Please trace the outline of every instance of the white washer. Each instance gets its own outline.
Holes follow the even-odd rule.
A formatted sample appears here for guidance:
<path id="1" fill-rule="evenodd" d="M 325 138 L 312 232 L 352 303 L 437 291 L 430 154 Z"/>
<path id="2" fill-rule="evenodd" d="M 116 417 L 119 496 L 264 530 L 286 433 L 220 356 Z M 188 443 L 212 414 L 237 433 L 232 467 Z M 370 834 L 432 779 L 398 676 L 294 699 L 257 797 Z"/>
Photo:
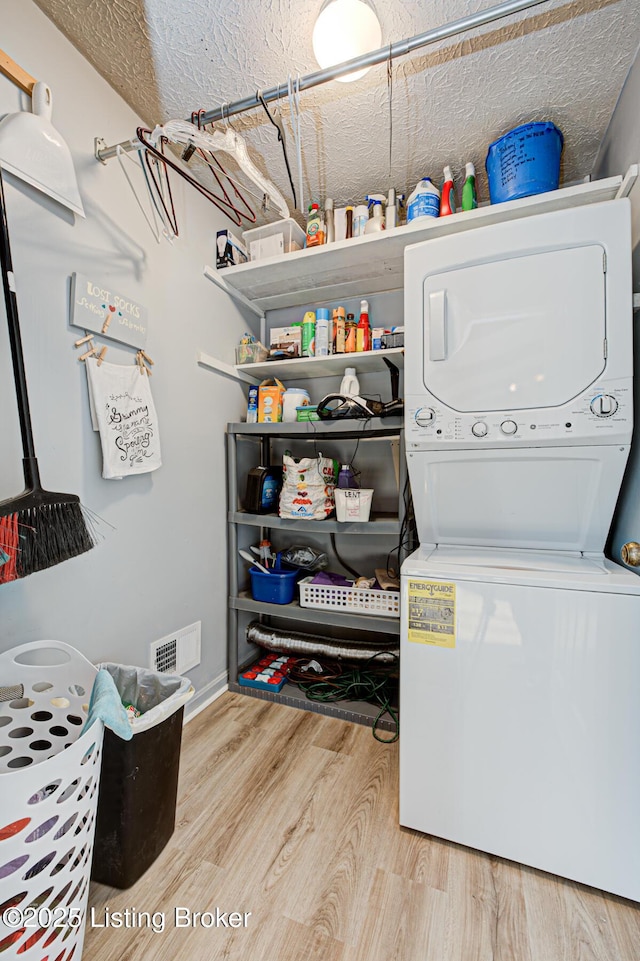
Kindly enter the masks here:
<path id="1" fill-rule="evenodd" d="M 421 547 L 402 568 L 400 821 L 404 825 L 640 900 L 640 709 L 635 688 L 640 662 L 640 578 L 605 559 L 603 554 L 629 451 L 632 428 L 632 332 L 630 214 L 628 200 L 619 200 L 479 228 L 411 247 L 405 253 L 405 423 L 408 466 Z"/>

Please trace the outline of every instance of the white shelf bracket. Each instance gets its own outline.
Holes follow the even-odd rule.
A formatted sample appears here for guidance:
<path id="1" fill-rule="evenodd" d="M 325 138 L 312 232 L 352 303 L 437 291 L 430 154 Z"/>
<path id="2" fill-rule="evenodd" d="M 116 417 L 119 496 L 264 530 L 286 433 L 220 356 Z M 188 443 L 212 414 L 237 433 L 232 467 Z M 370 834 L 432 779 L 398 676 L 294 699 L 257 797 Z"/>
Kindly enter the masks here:
<path id="1" fill-rule="evenodd" d="M 638 177 L 640 170 L 639 164 L 633 164 L 628 169 L 616 194 L 615 199 L 619 199 L 624 197 L 628 197 Z"/>
<path id="2" fill-rule="evenodd" d="M 246 307 L 261 319 L 262 325 L 265 320 L 265 313 L 250 300 L 237 290 L 225 281 L 223 276 L 217 271 L 205 265 L 204 270 L 204 276 L 211 281 L 232 298 Z"/>
<path id="3" fill-rule="evenodd" d="M 260 380 L 242 371 L 238 371 L 235 367 L 225 363 L 199 349 L 196 357 L 197 363 L 226 376 L 251 385 L 259 384 Z"/>

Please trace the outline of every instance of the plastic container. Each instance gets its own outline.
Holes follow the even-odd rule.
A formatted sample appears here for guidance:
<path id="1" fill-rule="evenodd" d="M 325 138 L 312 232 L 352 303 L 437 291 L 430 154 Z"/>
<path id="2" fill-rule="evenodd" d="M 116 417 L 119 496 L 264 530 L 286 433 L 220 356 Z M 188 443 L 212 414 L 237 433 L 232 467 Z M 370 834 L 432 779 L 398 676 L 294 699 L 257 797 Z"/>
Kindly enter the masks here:
<path id="1" fill-rule="evenodd" d="M 360 388 L 358 379 L 356 375 L 356 369 L 352 367 L 346 367 L 341 383 L 339 393 L 344 396 L 359 396 L 360 392 Z"/>
<path id="2" fill-rule="evenodd" d="M 500 203 L 554 190 L 559 187 L 560 161 L 563 145 L 563 134 L 552 122 L 534 122 L 517 127 L 490 145 L 485 163 L 488 179 L 491 203 Z"/>
<path id="3" fill-rule="evenodd" d="M 237 345 L 235 349 L 236 359 L 236 365 L 239 365 L 264 362 L 267 358 L 269 353 L 266 347 L 259 342 Z"/>
<path id="4" fill-rule="evenodd" d="M 359 237 L 364 235 L 366 226 L 369 218 L 368 205 L 359 205 L 355 207 L 353 217 L 353 237 Z"/>
<path id="5" fill-rule="evenodd" d="M 300 607 L 324 610 L 333 610 L 371 614 L 375 616 L 400 617 L 400 592 L 367 589 L 344 586 L 339 586 L 311 583 L 312 577 L 302 579 L 299 584 L 300 602 Z"/>
<path id="6" fill-rule="evenodd" d="M 438 217 L 440 206 L 440 192 L 436 186 L 432 183 L 431 179 L 427 177 L 422 179 L 411 194 L 407 203 L 407 223 L 423 217 Z"/>
<path id="7" fill-rule="evenodd" d="M 341 489 L 354 489 L 358 487 L 352 467 L 348 464 L 342 465 L 338 476 L 337 487 Z"/>
<path id="8" fill-rule="evenodd" d="M 373 489 L 347 489 L 335 488 L 336 517 L 339 522 L 368 522 L 370 515 Z"/>
<path id="9" fill-rule="evenodd" d="M 277 256 L 305 248 L 305 232 L 292 217 L 244 231 L 242 235 L 244 243 L 249 251 L 251 261 L 263 259 L 267 257 Z"/>
<path id="10" fill-rule="evenodd" d="M 300 422 L 319 421 L 319 416 L 317 413 L 317 405 L 308 405 L 296 408 L 296 421 Z"/>
<path id="11" fill-rule="evenodd" d="M 96 720 L 86 732 L 81 732 L 87 716 L 88 703 L 97 669 L 75 649 L 59 641 L 44 640 L 25 644 L 0 654 L 0 678 L 3 686 L 23 685 L 23 696 L 0 703 L 0 914 L 13 907 L 23 910 L 30 906 L 49 913 L 29 919 L 29 924 L 11 928 L 0 922 L 0 950 L 4 961 L 47 957 L 57 958 L 64 949 L 65 957 L 80 961 L 83 945 L 103 741 L 103 723 Z M 49 914 L 62 905 L 64 928 L 54 926 Z"/>
<path id="12" fill-rule="evenodd" d="M 254 600 L 282 605 L 290 603 L 294 598 L 296 591 L 296 584 L 300 571 L 279 569 L 280 558 L 278 558 L 276 568 L 268 573 L 264 573 L 254 566 L 249 569 L 252 596 Z"/>
<path id="13" fill-rule="evenodd" d="M 283 395 L 283 406 L 282 421 L 286 423 L 296 422 L 297 418 L 297 408 L 310 404 L 310 396 L 307 390 L 300 388 L 288 388 Z"/>
<path id="14" fill-rule="evenodd" d="M 101 784 L 97 810 L 94 854 L 91 874 L 92 880 L 124 890 L 134 884 L 158 857 L 174 832 L 184 705 L 194 692 L 188 678 L 152 671 L 141 667 L 106 663 L 99 666 L 109 671 L 124 703 L 131 703 L 143 713 L 132 721 L 133 738 L 126 742 L 118 738 L 109 730 L 105 731 Z"/>

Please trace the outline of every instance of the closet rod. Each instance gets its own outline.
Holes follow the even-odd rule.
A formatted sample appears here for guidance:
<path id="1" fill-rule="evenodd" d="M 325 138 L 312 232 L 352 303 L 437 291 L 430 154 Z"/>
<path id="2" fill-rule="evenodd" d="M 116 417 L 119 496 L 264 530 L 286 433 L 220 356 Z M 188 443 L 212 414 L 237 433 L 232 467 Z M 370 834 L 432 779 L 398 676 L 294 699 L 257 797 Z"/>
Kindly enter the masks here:
<path id="1" fill-rule="evenodd" d="M 384 47 L 328 68 L 320 70 L 299 79 L 296 83 L 296 89 L 305 90 L 338 78 L 356 70 L 386 62 L 408 54 L 420 48 L 544 3 L 550 0 L 508 0 L 504 3 L 494 6 L 405 40 L 389 44 Z M 232 102 L 206 112 L 201 117 L 201 122 L 208 123 L 219 121 L 260 106 L 257 92 L 240 100 Z M 118 146 L 126 152 L 141 146 L 135 138 L 110 147 L 97 147 L 95 156 L 103 162 L 116 156 Z M 271 102 L 287 94 L 287 82 L 260 92 L 265 102 Z"/>

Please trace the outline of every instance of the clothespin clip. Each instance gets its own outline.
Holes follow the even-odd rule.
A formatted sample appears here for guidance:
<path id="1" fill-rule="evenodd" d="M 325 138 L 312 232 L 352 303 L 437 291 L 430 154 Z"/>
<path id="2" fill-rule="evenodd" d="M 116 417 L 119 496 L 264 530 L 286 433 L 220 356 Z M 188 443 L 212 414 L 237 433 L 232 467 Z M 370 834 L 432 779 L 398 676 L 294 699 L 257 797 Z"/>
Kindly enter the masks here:
<path id="1" fill-rule="evenodd" d="M 103 362 L 108 348 L 107 345 L 104 345 L 98 355 L 97 364 L 98 368 L 102 363 Z"/>
<path id="2" fill-rule="evenodd" d="M 140 349 L 140 353 L 144 359 L 150 366 L 154 366 L 154 361 L 149 357 L 143 349 Z"/>
<path id="3" fill-rule="evenodd" d="M 136 354 L 136 361 L 139 368 L 140 373 L 141 377 L 144 373 L 145 366 L 143 360 L 141 351 L 139 350 Z"/>
<path id="4" fill-rule="evenodd" d="M 89 334 L 84 337 L 76 341 L 74 345 L 76 348 L 87 342 L 91 340 L 93 336 L 93 334 Z"/>
<path id="5" fill-rule="evenodd" d="M 104 321 L 103 325 L 101 329 L 101 333 L 104 334 L 107 332 L 112 318 L 112 314 L 113 313 L 109 312 L 106 317 Z"/>
<path id="6" fill-rule="evenodd" d="M 98 353 L 98 348 L 92 344 L 89 350 L 84 353 L 77 358 L 81 361 L 85 361 L 89 357 L 97 353 Z"/>

